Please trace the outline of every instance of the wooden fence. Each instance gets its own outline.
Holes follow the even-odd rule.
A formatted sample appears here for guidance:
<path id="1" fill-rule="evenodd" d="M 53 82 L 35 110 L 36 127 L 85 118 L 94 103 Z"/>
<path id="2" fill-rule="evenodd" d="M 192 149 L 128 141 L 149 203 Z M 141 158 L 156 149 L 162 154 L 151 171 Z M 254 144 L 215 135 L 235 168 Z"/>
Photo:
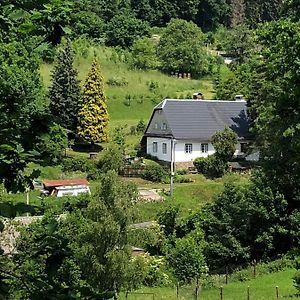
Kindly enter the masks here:
<path id="1" fill-rule="evenodd" d="M 127 177 L 141 177 L 145 170 L 145 167 L 143 166 L 135 167 L 128 165 L 130 166 L 125 166 L 121 172 L 120 172 L 122 176 Z"/>

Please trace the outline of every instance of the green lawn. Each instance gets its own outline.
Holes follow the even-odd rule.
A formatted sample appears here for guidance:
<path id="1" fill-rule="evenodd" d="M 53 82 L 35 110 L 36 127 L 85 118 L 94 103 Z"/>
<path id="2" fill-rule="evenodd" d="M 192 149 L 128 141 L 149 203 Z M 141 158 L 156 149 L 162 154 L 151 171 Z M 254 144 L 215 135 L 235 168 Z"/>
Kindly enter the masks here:
<path id="1" fill-rule="evenodd" d="M 170 204 L 179 205 L 180 209 L 180 217 L 186 217 L 192 212 L 197 210 L 204 204 L 211 201 L 217 195 L 222 191 L 225 183 L 232 181 L 243 184 L 248 180 L 249 176 L 245 175 L 230 174 L 226 175 L 219 179 L 213 180 L 206 179 L 204 176 L 196 174 L 197 175 L 186 175 L 195 181 L 192 183 L 175 183 L 174 194 L 172 198 L 166 194 L 163 194 L 166 200 L 163 202 L 150 202 L 137 204 L 140 214 L 140 221 L 145 221 L 154 220 L 158 212 L 168 205 Z M 146 188 L 155 188 L 164 189 L 165 191 L 169 190 L 169 185 L 146 183 L 139 180 L 137 183 L 139 187 Z"/>
<path id="2" fill-rule="evenodd" d="M 279 292 L 279 299 L 299 299 L 296 294 L 297 292 L 293 285 L 292 278 L 295 273 L 295 269 L 289 269 L 279 272 L 261 276 L 245 282 L 238 282 L 230 283 L 223 287 L 223 300 L 240 300 L 247 299 L 247 289 L 249 285 L 250 297 L 251 300 L 271 300 L 276 299 L 276 286 L 278 286 Z M 176 299 L 176 292 L 175 288 L 160 287 L 156 288 L 143 288 L 137 292 L 154 293 L 154 300 L 171 299 Z M 209 300 L 220 300 L 220 288 L 215 288 L 205 289 L 200 292 L 198 299 Z M 188 286 L 190 287 L 180 288 L 179 293 L 179 299 L 195 299 L 194 293 L 195 287 Z M 153 299 L 153 295 L 129 295 L 128 300 L 142 300 Z M 125 299 L 123 294 L 120 299 Z"/>

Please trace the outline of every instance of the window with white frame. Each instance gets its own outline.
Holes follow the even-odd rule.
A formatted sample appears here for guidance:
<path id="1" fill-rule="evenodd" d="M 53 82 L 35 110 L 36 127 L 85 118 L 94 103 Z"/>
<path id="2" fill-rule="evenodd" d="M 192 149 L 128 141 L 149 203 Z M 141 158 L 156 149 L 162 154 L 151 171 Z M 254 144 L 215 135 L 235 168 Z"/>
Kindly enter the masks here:
<path id="1" fill-rule="evenodd" d="M 161 128 L 163 130 L 167 130 L 167 124 L 166 123 L 162 123 Z"/>
<path id="2" fill-rule="evenodd" d="M 201 152 L 203 153 L 207 153 L 208 151 L 208 143 L 202 143 L 201 146 Z"/>
<path id="3" fill-rule="evenodd" d="M 155 123 L 154 125 L 154 129 L 158 129 L 158 123 Z"/>
<path id="4" fill-rule="evenodd" d="M 187 143 L 186 145 L 185 143 L 185 153 L 189 154 L 192 153 L 192 144 L 191 143 Z"/>
<path id="5" fill-rule="evenodd" d="M 166 143 L 162 143 L 162 152 L 163 154 L 167 154 L 167 144 Z"/>
<path id="6" fill-rule="evenodd" d="M 158 149 L 158 145 L 157 142 L 153 142 L 153 153 L 157 153 Z"/>

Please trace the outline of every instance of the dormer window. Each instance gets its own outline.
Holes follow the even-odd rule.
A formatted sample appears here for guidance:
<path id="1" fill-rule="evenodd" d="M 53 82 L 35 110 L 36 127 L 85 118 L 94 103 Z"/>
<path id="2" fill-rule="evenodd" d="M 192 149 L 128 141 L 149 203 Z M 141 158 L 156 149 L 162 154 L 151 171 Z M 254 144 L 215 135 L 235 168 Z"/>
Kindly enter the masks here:
<path id="1" fill-rule="evenodd" d="M 162 123 L 161 128 L 161 130 L 167 130 L 167 124 L 166 123 Z"/>

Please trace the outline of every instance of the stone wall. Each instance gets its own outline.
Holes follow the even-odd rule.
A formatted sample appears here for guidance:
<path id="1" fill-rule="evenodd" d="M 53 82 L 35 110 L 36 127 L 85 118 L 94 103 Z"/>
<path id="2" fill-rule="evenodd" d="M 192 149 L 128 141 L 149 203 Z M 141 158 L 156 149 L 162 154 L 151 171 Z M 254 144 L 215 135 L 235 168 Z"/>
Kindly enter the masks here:
<path id="1" fill-rule="evenodd" d="M 188 162 L 177 162 L 176 165 L 176 169 L 185 169 L 192 168 L 194 167 L 193 162 L 194 161 L 190 161 Z"/>

